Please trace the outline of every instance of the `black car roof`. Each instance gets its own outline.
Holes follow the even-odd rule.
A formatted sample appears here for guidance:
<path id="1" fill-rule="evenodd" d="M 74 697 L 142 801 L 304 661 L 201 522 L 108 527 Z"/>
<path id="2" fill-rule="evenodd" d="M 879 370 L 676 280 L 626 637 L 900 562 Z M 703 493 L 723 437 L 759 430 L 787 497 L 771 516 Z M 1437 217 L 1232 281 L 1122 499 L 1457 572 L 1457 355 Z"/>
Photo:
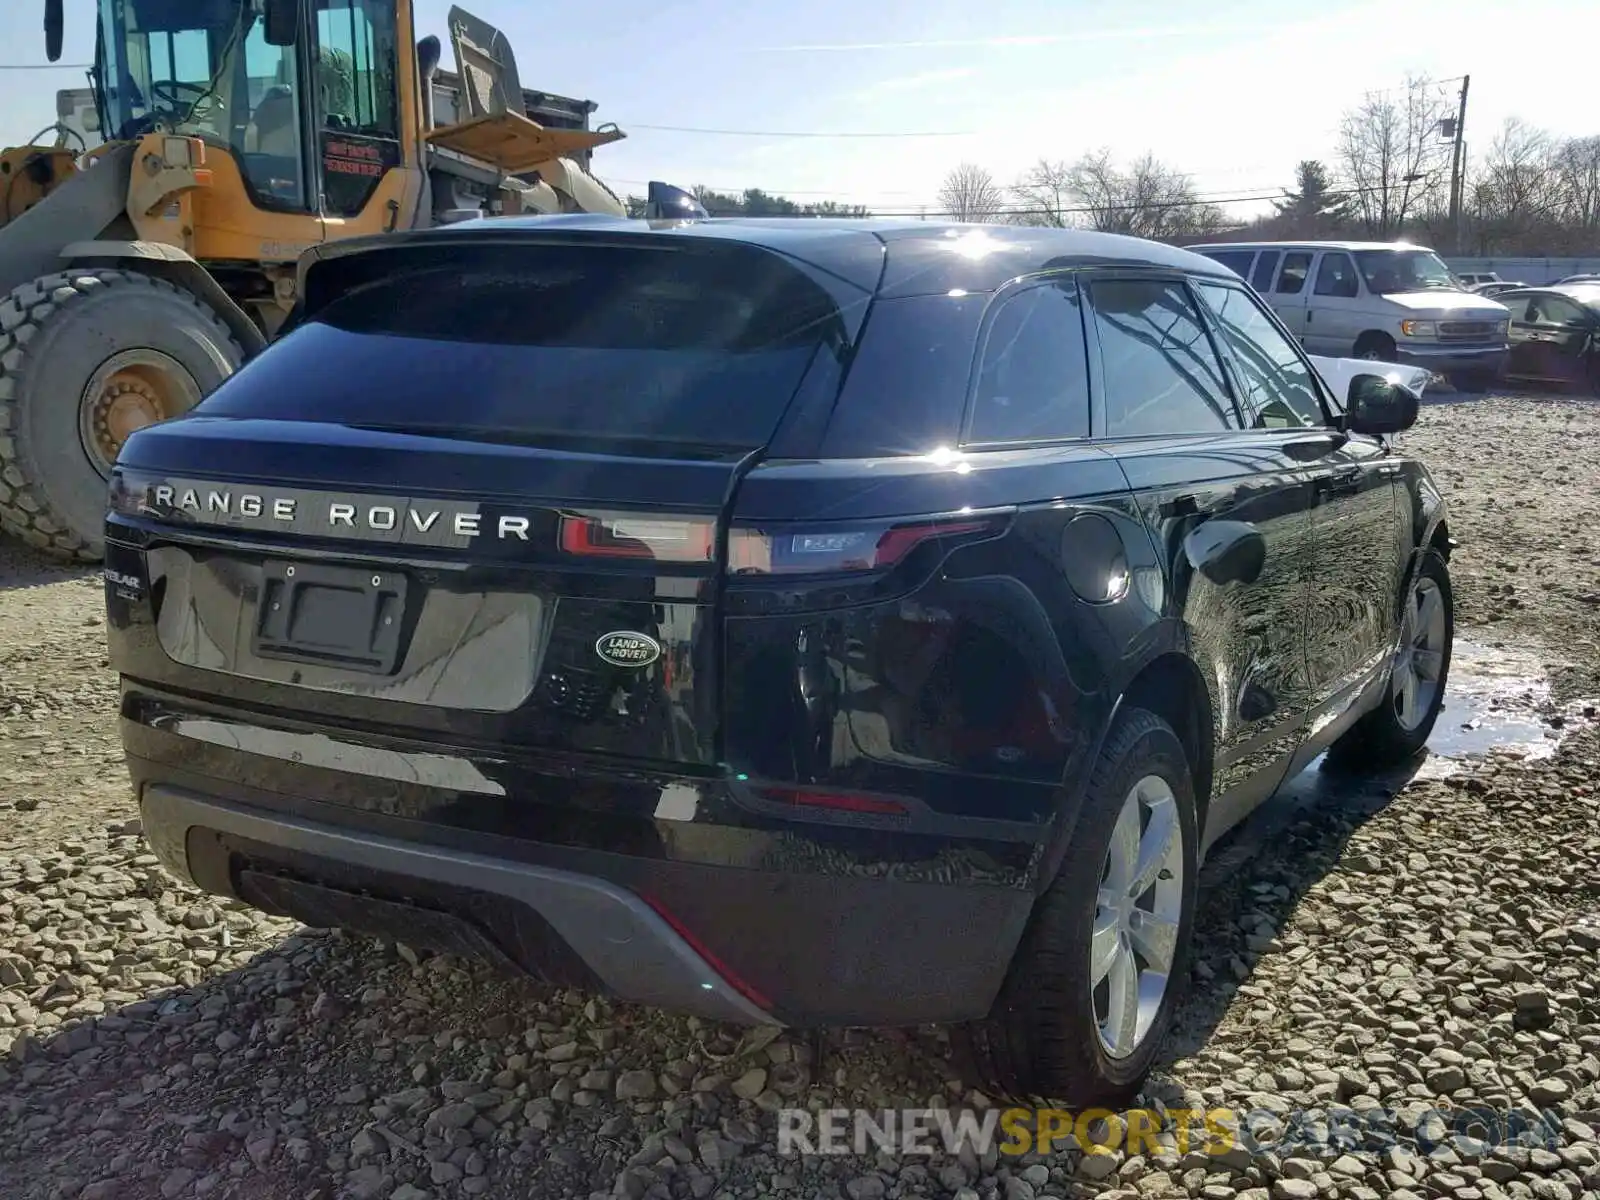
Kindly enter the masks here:
<path id="1" fill-rule="evenodd" d="M 557 236 L 736 240 L 790 255 L 884 297 L 935 294 L 956 290 L 990 292 L 1018 276 L 1046 270 L 1112 266 L 1178 270 L 1232 280 L 1234 274 L 1211 259 L 1189 251 L 1133 237 L 1083 230 L 899 219 L 779 218 L 716 218 L 686 221 L 647 221 L 592 214 L 518 216 L 477 219 L 434 228 L 334 242 L 313 250 L 307 260 L 333 258 L 399 243 Z"/>

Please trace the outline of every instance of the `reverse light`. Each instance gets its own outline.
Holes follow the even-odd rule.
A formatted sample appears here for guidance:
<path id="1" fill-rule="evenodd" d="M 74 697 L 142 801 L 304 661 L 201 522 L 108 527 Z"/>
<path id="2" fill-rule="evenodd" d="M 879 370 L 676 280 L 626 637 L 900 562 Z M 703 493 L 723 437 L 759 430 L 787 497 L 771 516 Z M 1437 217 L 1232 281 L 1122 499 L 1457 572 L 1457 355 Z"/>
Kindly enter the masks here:
<path id="1" fill-rule="evenodd" d="M 1436 322 L 1431 320 L 1413 320 L 1407 319 L 1399 323 L 1401 331 L 1406 337 L 1423 338 L 1433 338 L 1437 335 Z"/>
<path id="2" fill-rule="evenodd" d="M 729 534 L 728 567 L 729 574 L 809 574 L 880 571 L 895 566 L 924 543 L 936 541 L 949 545 L 984 539 L 1003 531 L 1010 513 L 988 513 L 976 514 L 965 513 L 932 519 L 868 522 L 846 526 L 787 531 L 770 528 L 736 527 Z"/>
<path id="3" fill-rule="evenodd" d="M 671 516 L 645 516 L 629 514 L 569 512 L 561 516 L 559 538 L 562 551 L 574 556 L 688 563 L 711 562 L 715 547 L 715 524 L 711 519 Z"/>

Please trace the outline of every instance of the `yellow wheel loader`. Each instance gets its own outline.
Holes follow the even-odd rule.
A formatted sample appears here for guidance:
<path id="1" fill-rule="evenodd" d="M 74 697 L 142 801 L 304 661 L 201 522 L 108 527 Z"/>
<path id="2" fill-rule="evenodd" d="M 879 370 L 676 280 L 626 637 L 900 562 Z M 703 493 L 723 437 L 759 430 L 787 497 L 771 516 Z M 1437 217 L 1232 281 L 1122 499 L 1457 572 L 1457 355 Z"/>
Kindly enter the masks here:
<path id="1" fill-rule="evenodd" d="M 623 202 L 587 170 L 590 150 L 625 136 L 619 129 L 550 129 L 528 118 L 512 51 L 500 32 L 457 7 L 447 18 L 458 67 L 457 120 L 438 127 L 433 118 L 440 40 L 415 35 L 411 0 L 97 0 L 93 93 L 102 144 L 80 156 L 69 146 L 29 145 L 0 154 L 0 528 L 60 559 L 96 562 L 101 555 L 106 480 L 123 440 L 139 427 L 182 414 L 270 342 L 295 302 L 295 263 L 303 252 L 326 241 L 491 215 L 580 212 L 627 215 Z M 691 195 L 664 184 L 651 184 L 649 216 L 704 216 Z M 45 0 L 46 57 L 60 56 L 64 21 L 62 0 Z"/>

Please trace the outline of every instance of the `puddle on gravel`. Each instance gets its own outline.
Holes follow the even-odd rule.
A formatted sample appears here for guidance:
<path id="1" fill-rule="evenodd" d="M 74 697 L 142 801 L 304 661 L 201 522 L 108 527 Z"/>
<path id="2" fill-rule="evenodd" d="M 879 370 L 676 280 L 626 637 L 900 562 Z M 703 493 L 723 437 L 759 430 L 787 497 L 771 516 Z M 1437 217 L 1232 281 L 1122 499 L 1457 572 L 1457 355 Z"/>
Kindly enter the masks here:
<path id="1" fill-rule="evenodd" d="M 1552 704 L 1550 683 L 1539 660 L 1524 651 L 1457 639 L 1454 644 L 1444 707 L 1428 741 L 1428 754 L 1419 768 L 1406 768 L 1392 776 L 1353 776 L 1323 771 L 1320 757 L 1290 781 L 1207 857 L 1205 876 L 1224 875 L 1255 854 L 1310 807 L 1327 802 L 1376 811 L 1386 805 L 1400 787 L 1412 778 L 1440 780 L 1468 768 L 1472 760 L 1493 756 L 1518 760 L 1539 759 L 1552 755 L 1566 734 L 1600 720 L 1600 700 L 1576 701 L 1558 708 Z"/>
<path id="2" fill-rule="evenodd" d="M 1597 719 L 1596 701 L 1580 701 L 1557 708 L 1552 705 L 1550 683 L 1538 661 L 1524 652 L 1457 639 L 1454 645 L 1444 708 L 1428 741 L 1429 755 L 1417 775 L 1423 778 L 1442 778 L 1461 769 L 1463 758 L 1488 755 L 1534 760 L 1550 756 L 1568 733 Z"/>

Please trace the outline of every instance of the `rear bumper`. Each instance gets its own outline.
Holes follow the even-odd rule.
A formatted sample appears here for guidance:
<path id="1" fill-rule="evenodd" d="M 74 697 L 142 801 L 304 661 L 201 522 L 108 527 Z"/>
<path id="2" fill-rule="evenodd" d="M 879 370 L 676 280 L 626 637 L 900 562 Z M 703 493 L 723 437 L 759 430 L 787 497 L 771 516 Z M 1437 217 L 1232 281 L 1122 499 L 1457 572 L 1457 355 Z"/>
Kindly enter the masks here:
<path id="1" fill-rule="evenodd" d="M 867 1026 L 959 1022 L 989 1013 L 1032 905 L 1028 889 L 851 877 L 822 870 L 749 870 L 527 843 L 504 853 L 468 848 L 433 827 L 354 814 L 338 803 L 262 793 L 232 781 L 189 775 L 131 757 L 147 839 L 166 868 L 202 889 L 320 927 L 340 927 L 408 944 L 483 957 L 551 983 L 734 1024 Z"/>
<path id="2" fill-rule="evenodd" d="M 370 834 L 357 835 L 167 787 L 155 786 L 143 790 L 140 806 L 147 838 L 167 869 L 195 885 L 216 887 L 216 871 L 190 867 L 195 832 L 224 837 L 218 846 L 249 844 L 286 852 L 281 864 L 294 866 L 318 859 L 369 875 L 462 889 L 534 911 L 564 944 L 577 949 L 584 964 L 607 991 L 643 1003 L 692 1012 L 710 1019 L 750 1024 L 778 1023 L 714 971 L 701 955 L 643 900 L 619 887 L 573 873 L 525 864 L 513 864 L 476 854 L 410 844 Z M 292 885 L 281 894 L 290 908 L 307 906 L 314 890 Z M 361 899 L 353 892 L 342 892 L 359 921 Z M 451 921 L 467 922 L 466 914 L 449 914 Z"/>
<path id="3" fill-rule="evenodd" d="M 1491 373 L 1497 376 L 1504 372 L 1508 353 L 1507 346 L 1469 347 L 1446 345 L 1422 345 L 1404 344 L 1397 347 L 1397 360 L 1404 365 L 1422 367 L 1438 373 L 1465 372 Z"/>

